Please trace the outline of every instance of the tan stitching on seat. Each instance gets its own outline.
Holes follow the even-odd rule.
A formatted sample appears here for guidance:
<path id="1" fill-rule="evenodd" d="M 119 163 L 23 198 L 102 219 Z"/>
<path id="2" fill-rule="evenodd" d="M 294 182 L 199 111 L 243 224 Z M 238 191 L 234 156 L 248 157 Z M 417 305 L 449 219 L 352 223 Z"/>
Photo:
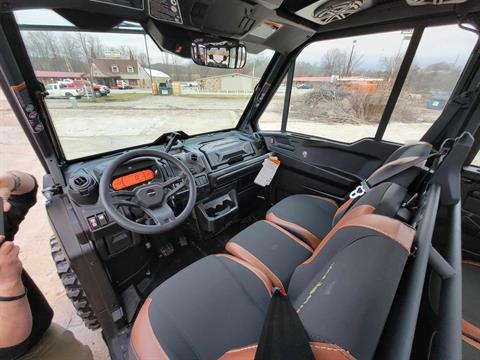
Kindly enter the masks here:
<path id="1" fill-rule="evenodd" d="M 342 355 L 345 359 L 352 360 L 356 359 L 349 353 L 349 352 L 342 348 L 338 347 L 334 345 L 333 346 L 323 345 L 319 345 L 314 343 L 310 343 L 310 346 L 316 349 L 330 351 L 337 352 Z"/>
<path id="2" fill-rule="evenodd" d="M 308 303 L 315 293 L 323 284 L 324 280 L 325 280 L 329 273 L 333 268 L 335 263 L 331 263 L 329 267 L 326 271 L 324 275 L 322 277 L 309 292 L 307 297 L 305 300 L 296 311 L 298 314 L 302 310 L 304 306 Z"/>
<path id="3" fill-rule="evenodd" d="M 230 350 L 227 352 L 230 353 L 244 351 L 250 349 L 256 348 L 258 345 L 256 344 L 254 345 L 248 346 L 236 349 Z"/>

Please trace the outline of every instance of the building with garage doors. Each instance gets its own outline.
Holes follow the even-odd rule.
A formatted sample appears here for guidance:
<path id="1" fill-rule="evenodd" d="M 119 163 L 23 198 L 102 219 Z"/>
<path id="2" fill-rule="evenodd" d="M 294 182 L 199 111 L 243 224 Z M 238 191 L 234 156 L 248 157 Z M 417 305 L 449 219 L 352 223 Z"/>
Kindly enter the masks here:
<path id="1" fill-rule="evenodd" d="M 252 91 L 259 80 L 259 78 L 239 73 L 228 74 L 201 78 L 197 80 L 200 90 L 210 91 L 215 92 L 245 92 L 247 93 Z"/>

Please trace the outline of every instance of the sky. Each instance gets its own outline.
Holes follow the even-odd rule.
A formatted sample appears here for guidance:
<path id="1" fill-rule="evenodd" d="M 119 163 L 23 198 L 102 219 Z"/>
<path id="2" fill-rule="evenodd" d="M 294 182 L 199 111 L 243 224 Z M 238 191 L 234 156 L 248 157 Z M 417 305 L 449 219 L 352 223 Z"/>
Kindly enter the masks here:
<path id="1" fill-rule="evenodd" d="M 387 33 L 375 34 L 326 41 L 310 44 L 300 55 L 303 61 L 314 63 L 319 61 L 322 53 L 331 48 L 339 48 L 350 52 L 355 39 L 355 52 L 362 55 L 362 67 L 368 70 L 374 70 L 378 67 L 382 58 L 396 55 L 405 51 L 409 41 L 404 39 L 404 34 L 399 31 Z M 460 29 L 457 25 L 426 28 L 414 61 L 417 65 L 424 67 L 432 63 L 443 62 L 453 63 L 461 67 L 465 64 L 476 41 L 477 37 L 474 33 Z M 57 14 L 50 10 L 25 10 L 15 12 L 17 20 L 20 24 L 67 25 L 72 25 Z M 140 35 L 118 34 L 108 34 L 102 33 L 101 36 L 104 43 L 109 44 L 113 47 L 125 45 L 141 50 L 145 49 L 143 38 L 139 41 Z M 148 48 L 152 64 L 162 61 L 161 52 L 151 39 L 147 37 Z"/>

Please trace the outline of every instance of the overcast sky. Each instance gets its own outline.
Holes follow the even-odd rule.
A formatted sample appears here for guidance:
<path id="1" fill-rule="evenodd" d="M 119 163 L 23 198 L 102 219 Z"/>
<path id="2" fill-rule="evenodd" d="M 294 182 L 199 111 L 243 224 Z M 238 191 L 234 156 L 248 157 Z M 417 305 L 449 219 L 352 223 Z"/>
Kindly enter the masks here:
<path id="1" fill-rule="evenodd" d="M 384 57 L 396 56 L 399 52 L 404 52 L 409 42 L 404 39 L 405 35 L 399 31 L 394 32 L 353 37 L 315 43 L 308 46 L 301 55 L 302 60 L 314 63 L 321 59 L 321 54 L 331 48 L 338 48 L 350 51 L 355 40 L 355 52 L 362 55 L 362 67 L 373 70 L 379 66 L 379 61 Z M 422 67 L 437 62 L 448 62 L 463 66 L 471 52 L 476 40 L 476 34 L 461 29 L 455 25 L 430 28 L 426 29 L 414 61 Z M 22 24 L 65 25 L 71 24 L 51 10 L 28 10 L 16 12 L 17 21 Z M 113 47 L 125 45 L 141 50 L 145 48 L 142 36 L 125 34 L 109 34 L 101 33 L 99 35 L 104 43 Z M 161 61 L 160 51 L 150 38 L 148 38 L 148 47 L 152 63 Z"/>

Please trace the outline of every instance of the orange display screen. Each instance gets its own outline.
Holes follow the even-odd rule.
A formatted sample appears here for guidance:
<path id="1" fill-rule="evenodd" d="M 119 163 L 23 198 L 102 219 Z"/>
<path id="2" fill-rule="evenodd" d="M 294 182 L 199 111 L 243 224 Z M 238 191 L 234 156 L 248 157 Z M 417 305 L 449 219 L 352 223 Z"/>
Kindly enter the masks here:
<path id="1" fill-rule="evenodd" d="M 120 190 L 124 189 L 143 183 L 147 182 L 153 179 L 155 176 L 154 170 L 147 169 L 125 175 L 117 178 L 113 180 L 112 184 L 113 190 Z"/>

